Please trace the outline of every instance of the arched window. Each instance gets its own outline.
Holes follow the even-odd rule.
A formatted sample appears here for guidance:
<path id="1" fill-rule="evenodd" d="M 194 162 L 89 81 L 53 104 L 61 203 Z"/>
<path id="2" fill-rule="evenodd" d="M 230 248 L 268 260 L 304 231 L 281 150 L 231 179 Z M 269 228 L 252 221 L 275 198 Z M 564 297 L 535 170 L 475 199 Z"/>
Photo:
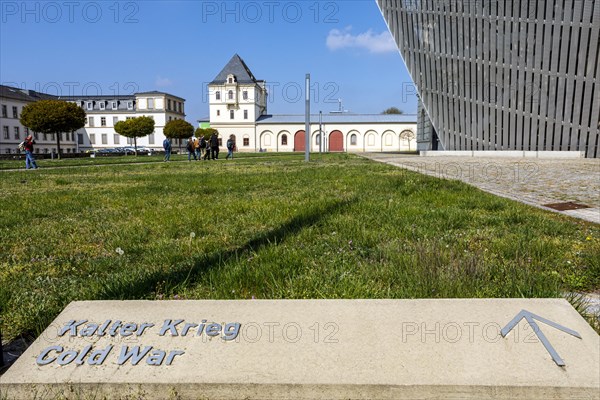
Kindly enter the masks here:
<path id="1" fill-rule="evenodd" d="M 404 130 L 400 135 L 401 138 L 405 140 L 410 141 L 414 139 L 414 133 L 410 130 Z"/>
<path id="2" fill-rule="evenodd" d="M 283 134 L 281 137 L 281 145 L 285 145 L 284 146 L 288 144 L 288 138 L 286 134 Z"/>
<path id="3" fill-rule="evenodd" d="M 231 89 L 228 93 L 228 98 L 229 100 L 233 100 L 233 92 Z"/>
<path id="4" fill-rule="evenodd" d="M 357 145 L 357 136 L 356 134 L 352 134 L 350 138 L 350 144 L 353 145 Z"/>
<path id="5" fill-rule="evenodd" d="M 221 100 L 221 93 L 222 92 L 218 91 L 216 93 L 216 100 Z"/>

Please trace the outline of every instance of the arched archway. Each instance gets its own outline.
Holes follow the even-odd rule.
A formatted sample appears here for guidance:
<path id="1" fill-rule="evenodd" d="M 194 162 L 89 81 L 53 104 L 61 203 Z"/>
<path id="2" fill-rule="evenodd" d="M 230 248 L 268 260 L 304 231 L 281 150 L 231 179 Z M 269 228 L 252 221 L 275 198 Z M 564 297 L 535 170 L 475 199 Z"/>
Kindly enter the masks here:
<path id="1" fill-rule="evenodd" d="M 391 130 L 387 130 L 382 134 L 381 143 L 381 151 L 385 151 L 385 150 L 389 151 L 394 150 L 394 139 L 396 134 L 392 131 Z"/>
<path id="2" fill-rule="evenodd" d="M 305 132 L 304 130 L 300 130 L 295 133 L 294 138 L 294 151 L 297 152 L 301 152 L 305 151 L 306 147 L 305 146 Z"/>
<path id="3" fill-rule="evenodd" d="M 280 131 L 277 135 L 277 151 L 289 151 L 291 144 L 290 142 L 291 136 L 290 132 L 286 130 L 282 130 L 284 131 Z"/>
<path id="4" fill-rule="evenodd" d="M 335 130 L 330 133 L 329 138 L 329 151 L 332 152 L 343 152 L 344 150 L 343 136 L 342 132 L 338 130 Z"/>
<path id="5" fill-rule="evenodd" d="M 273 134 L 271 131 L 267 130 L 268 131 L 263 131 L 260 136 L 260 148 L 263 149 L 269 149 L 273 147 Z"/>

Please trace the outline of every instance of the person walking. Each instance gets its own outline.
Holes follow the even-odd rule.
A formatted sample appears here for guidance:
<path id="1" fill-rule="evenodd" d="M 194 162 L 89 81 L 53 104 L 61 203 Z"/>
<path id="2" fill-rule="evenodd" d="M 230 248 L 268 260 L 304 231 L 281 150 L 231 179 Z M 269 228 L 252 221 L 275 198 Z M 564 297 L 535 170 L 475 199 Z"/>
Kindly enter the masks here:
<path id="1" fill-rule="evenodd" d="M 190 162 L 193 156 L 196 161 L 196 156 L 194 146 L 194 142 L 192 137 L 190 137 L 188 141 L 186 147 L 187 152 L 188 150 L 188 162 Z"/>
<path id="2" fill-rule="evenodd" d="M 219 150 L 218 135 L 214 131 L 209 140 L 212 154 L 212 158 L 213 160 L 218 159 Z"/>
<path id="3" fill-rule="evenodd" d="M 233 153 L 235 146 L 235 142 L 234 138 L 235 138 L 232 134 L 227 141 L 226 145 L 228 152 L 227 157 L 226 155 L 226 160 L 230 158 L 233 160 Z"/>
<path id="4" fill-rule="evenodd" d="M 194 146 L 194 158 L 197 162 L 200 158 L 200 143 L 199 139 L 195 138 L 193 138 Z"/>
<path id="5" fill-rule="evenodd" d="M 170 161 L 171 151 L 172 147 L 171 142 L 169 138 L 165 138 L 165 139 L 163 142 L 163 147 L 165 151 L 164 161 L 166 162 Z"/>
<path id="6" fill-rule="evenodd" d="M 38 168 L 37 164 L 33 155 L 35 140 L 33 139 L 32 135 L 28 135 L 25 139 L 23 143 L 23 147 L 25 151 L 26 157 L 26 169 L 36 169 Z"/>
<path id="7" fill-rule="evenodd" d="M 199 142 L 200 152 L 200 156 L 205 160 L 206 160 L 207 146 L 207 142 L 204 136 L 201 136 Z"/>

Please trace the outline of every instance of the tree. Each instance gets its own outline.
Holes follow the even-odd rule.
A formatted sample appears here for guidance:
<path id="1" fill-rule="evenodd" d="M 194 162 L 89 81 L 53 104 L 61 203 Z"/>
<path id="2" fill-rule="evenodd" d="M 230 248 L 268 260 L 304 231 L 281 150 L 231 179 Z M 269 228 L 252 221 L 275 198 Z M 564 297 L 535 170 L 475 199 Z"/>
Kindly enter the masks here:
<path id="1" fill-rule="evenodd" d="M 390 107 L 382 112 L 382 114 L 403 114 L 405 113 L 401 110 L 395 107 Z"/>
<path id="2" fill-rule="evenodd" d="M 73 132 L 85 126 L 86 118 L 86 113 L 82 108 L 73 103 L 57 100 L 41 100 L 24 106 L 21 115 L 20 120 L 21 124 L 33 131 L 46 134 L 55 134 L 58 154 L 58 158 L 60 159 L 61 150 L 60 145 L 61 136 L 63 132 Z"/>
<path id="3" fill-rule="evenodd" d="M 411 141 L 414 140 L 415 136 L 413 132 L 409 130 L 404 130 L 406 131 L 401 132 L 400 137 L 402 139 L 408 141 L 409 149 L 410 152 L 411 150 Z"/>
<path id="4" fill-rule="evenodd" d="M 194 129 L 193 125 L 186 121 L 181 119 L 176 119 L 174 120 L 168 121 L 163 130 L 164 134 L 167 138 L 175 138 L 179 139 L 179 150 L 181 153 L 181 139 L 189 138 L 194 135 Z"/>
<path id="5" fill-rule="evenodd" d="M 208 141 L 214 132 L 219 137 L 219 133 L 217 129 L 211 128 L 197 128 L 195 132 L 195 136 L 199 138 L 203 137 Z"/>
<path id="6" fill-rule="evenodd" d="M 144 137 L 154 132 L 155 124 L 154 120 L 150 117 L 144 116 L 140 116 L 142 117 L 133 118 L 122 121 L 117 122 L 114 127 L 114 130 L 121 135 L 127 137 L 134 139 L 134 144 L 135 154 L 137 157 L 137 137 Z"/>

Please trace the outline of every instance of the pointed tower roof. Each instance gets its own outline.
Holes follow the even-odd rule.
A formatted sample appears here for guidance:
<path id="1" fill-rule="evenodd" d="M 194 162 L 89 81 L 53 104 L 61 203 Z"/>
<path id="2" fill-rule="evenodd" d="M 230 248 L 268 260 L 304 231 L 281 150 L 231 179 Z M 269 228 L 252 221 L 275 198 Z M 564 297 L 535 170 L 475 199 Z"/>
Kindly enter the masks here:
<path id="1" fill-rule="evenodd" d="M 241 57 L 236 53 L 227 64 L 221 71 L 213 80 L 210 84 L 222 84 L 226 82 L 228 75 L 233 74 L 237 78 L 237 82 L 242 84 L 247 83 L 257 83 L 258 80 L 256 79 Z"/>

